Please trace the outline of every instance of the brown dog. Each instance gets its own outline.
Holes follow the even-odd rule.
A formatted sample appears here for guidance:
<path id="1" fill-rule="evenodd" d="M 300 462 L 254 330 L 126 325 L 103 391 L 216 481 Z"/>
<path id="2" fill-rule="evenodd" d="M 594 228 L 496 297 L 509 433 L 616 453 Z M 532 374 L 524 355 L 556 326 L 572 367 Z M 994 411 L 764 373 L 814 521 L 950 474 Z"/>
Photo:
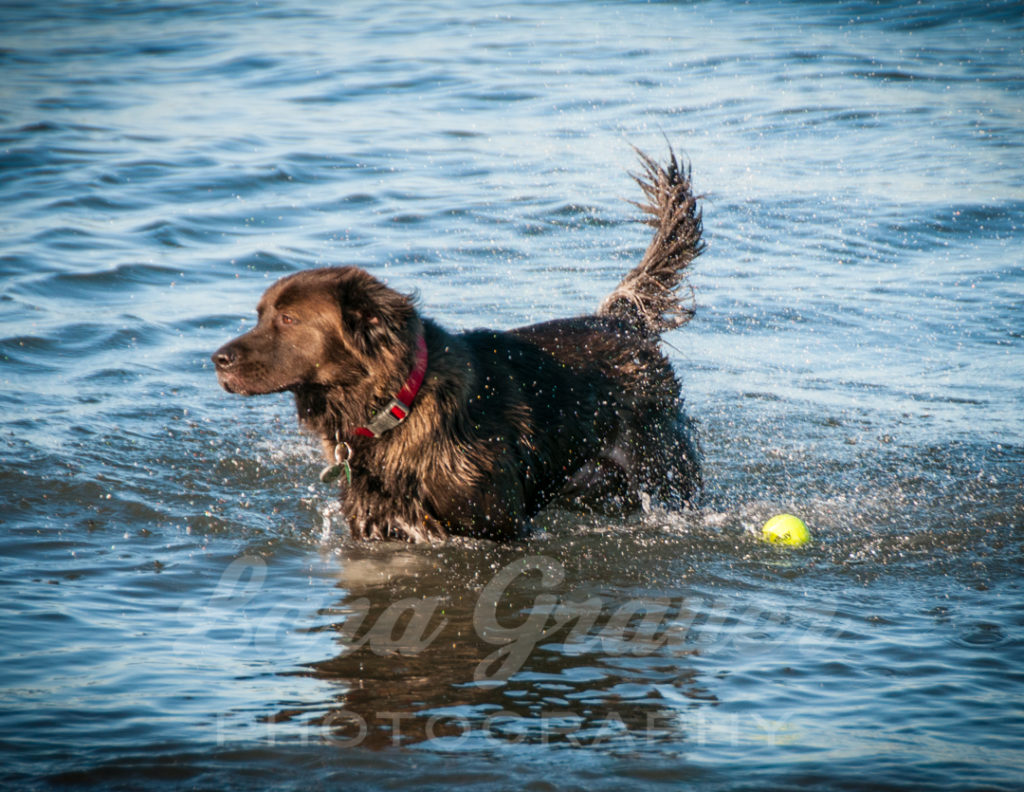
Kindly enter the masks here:
<path id="1" fill-rule="evenodd" d="M 314 269 L 284 277 L 268 289 L 259 303 L 257 327 L 220 348 L 213 356 L 220 384 L 230 392 L 248 395 L 293 391 L 300 421 L 321 438 L 330 465 L 321 478 L 342 480 L 342 508 L 354 537 L 422 541 L 455 534 L 501 539 L 516 538 L 533 515 L 555 498 L 633 509 L 645 493 L 675 506 L 694 501 L 700 489 L 699 465 L 678 383 L 658 344 L 660 332 L 687 322 L 694 312 L 678 299 L 686 269 L 703 248 L 701 218 L 687 172 L 670 152 L 665 168 L 640 153 L 645 172 L 636 177 L 648 201 L 640 206 L 656 233 L 644 257 L 592 315 L 546 322 L 506 332 L 483 330 L 452 334 L 417 313 L 413 300 L 355 267 Z"/>

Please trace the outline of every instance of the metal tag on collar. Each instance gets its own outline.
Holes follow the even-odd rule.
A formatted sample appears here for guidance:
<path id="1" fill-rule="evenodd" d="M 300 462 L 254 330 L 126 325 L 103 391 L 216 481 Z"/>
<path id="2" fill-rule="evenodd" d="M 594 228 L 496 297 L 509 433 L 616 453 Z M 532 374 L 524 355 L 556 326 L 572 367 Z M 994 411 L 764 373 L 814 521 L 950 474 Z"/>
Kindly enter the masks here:
<path id="1" fill-rule="evenodd" d="M 411 407 L 395 397 L 364 426 L 375 437 L 379 437 L 386 432 L 392 430 L 402 422 L 409 413 Z"/>
<path id="2" fill-rule="evenodd" d="M 327 484 L 334 481 L 344 474 L 348 485 L 351 485 L 351 470 L 349 462 L 352 456 L 352 449 L 346 442 L 340 442 L 335 447 L 334 451 L 335 463 L 324 467 L 319 474 L 319 478 L 321 482 Z M 346 449 L 346 456 L 342 459 L 342 448 Z"/>

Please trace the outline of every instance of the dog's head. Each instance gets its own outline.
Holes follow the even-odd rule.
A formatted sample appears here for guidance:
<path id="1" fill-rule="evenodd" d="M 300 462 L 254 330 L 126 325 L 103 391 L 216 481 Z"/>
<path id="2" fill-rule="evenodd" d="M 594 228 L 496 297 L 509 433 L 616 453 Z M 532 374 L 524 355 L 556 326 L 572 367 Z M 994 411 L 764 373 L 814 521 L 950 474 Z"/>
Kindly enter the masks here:
<path id="1" fill-rule="evenodd" d="M 391 289 L 360 268 L 349 267 L 306 270 L 280 279 L 265 292 L 257 307 L 258 323 L 253 329 L 221 347 L 212 356 L 220 384 L 229 392 L 252 396 L 313 386 L 349 388 L 366 382 L 390 360 L 408 357 L 415 314 L 412 299 Z"/>

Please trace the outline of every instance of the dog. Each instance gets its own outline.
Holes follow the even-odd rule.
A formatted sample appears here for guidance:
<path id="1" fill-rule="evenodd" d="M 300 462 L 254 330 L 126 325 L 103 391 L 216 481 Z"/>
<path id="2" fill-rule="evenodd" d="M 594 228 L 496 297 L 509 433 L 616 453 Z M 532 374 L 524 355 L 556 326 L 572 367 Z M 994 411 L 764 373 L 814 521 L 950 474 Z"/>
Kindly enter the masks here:
<path id="1" fill-rule="evenodd" d="M 341 508 L 352 534 L 356 539 L 432 541 L 463 535 L 506 542 L 526 535 L 531 518 L 554 500 L 593 509 L 634 510 L 649 497 L 671 506 L 694 505 L 702 487 L 696 440 L 673 369 L 659 347 L 661 333 L 686 323 L 694 314 L 692 289 L 686 283 L 687 270 L 703 249 L 701 212 L 691 186 L 691 171 L 670 149 L 664 166 L 637 149 L 642 168 L 634 177 L 646 200 L 635 203 L 655 232 L 645 255 L 591 315 L 557 319 L 507 331 L 485 330 L 451 333 L 420 313 L 413 297 L 390 288 L 363 269 L 349 266 L 305 270 L 283 277 L 266 291 L 258 305 L 256 326 L 211 355 L 222 388 L 246 396 L 293 392 L 300 422 L 321 440 L 328 464 L 320 478 L 341 480 Z"/>

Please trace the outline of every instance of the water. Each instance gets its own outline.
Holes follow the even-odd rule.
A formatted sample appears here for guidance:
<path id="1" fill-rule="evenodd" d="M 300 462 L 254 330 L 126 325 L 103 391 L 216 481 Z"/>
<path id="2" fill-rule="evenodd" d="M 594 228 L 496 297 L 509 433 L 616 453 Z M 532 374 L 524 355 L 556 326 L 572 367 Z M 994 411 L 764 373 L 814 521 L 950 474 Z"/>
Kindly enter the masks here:
<path id="1" fill-rule="evenodd" d="M 1024 595 L 1021 590 L 1024 461 L 1021 228 L 1024 217 L 1024 15 L 1017 3 L 681 3 L 289 2 L 180 4 L 141 2 L 4 3 L 0 9 L 0 478 L 2 489 L 0 783 L 12 789 L 482 788 L 1019 789 L 1024 781 Z M 695 514 L 647 513 L 622 521 L 546 512 L 534 537 L 520 545 L 370 546 L 351 544 L 317 475 L 316 443 L 296 429 L 287 397 L 244 400 L 219 390 L 207 355 L 251 323 L 258 294 L 280 274 L 320 264 L 356 263 L 419 295 L 424 312 L 454 328 L 513 325 L 591 310 L 642 252 L 648 233 L 633 221 L 632 143 L 658 155 L 668 139 L 692 160 L 710 247 L 696 270 L 698 318 L 666 339 L 704 445 L 708 500 Z M 758 542 L 757 526 L 784 509 L 807 519 L 815 542 L 796 551 Z"/>

